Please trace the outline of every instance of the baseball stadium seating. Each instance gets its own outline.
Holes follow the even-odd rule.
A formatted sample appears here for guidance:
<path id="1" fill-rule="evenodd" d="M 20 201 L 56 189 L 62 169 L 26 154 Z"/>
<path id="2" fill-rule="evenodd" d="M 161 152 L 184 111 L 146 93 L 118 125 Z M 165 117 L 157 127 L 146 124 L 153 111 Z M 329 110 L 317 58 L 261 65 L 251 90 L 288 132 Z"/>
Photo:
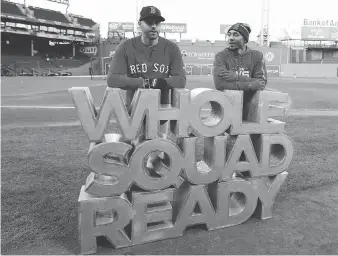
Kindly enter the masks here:
<path id="1" fill-rule="evenodd" d="M 75 68 L 88 63 L 93 55 L 97 54 L 97 50 L 87 49 L 89 48 L 97 48 L 97 43 L 99 39 L 99 25 L 91 19 L 72 14 L 63 14 L 62 12 L 31 6 L 1 0 L 1 65 L 2 75 L 23 75 L 27 74 L 32 75 L 58 74 L 64 72 L 68 69 Z"/>

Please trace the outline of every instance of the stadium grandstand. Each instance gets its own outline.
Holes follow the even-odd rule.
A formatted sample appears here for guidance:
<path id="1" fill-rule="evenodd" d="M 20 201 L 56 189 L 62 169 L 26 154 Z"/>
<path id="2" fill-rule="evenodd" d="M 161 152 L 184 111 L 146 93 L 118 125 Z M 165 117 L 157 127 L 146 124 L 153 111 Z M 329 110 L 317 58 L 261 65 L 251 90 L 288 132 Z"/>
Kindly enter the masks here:
<path id="1" fill-rule="evenodd" d="M 107 74 L 112 57 L 118 44 L 128 38 L 138 35 L 140 31 L 134 27 L 134 23 L 128 22 L 109 22 L 107 37 L 101 38 L 99 24 L 89 18 L 47 9 L 1 0 L 1 46 L 2 50 L 1 63 L 1 74 L 8 76 L 25 75 L 30 76 L 89 75 L 89 69 L 91 74 L 103 77 Z M 299 26 L 301 32 L 296 35 L 290 34 L 284 28 L 284 35 L 277 41 L 269 41 L 269 24 L 262 21 L 261 34 L 257 36 L 257 41 L 250 41 L 248 46 L 262 52 L 265 58 L 269 77 L 292 76 L 296 75 L 303 76 L 309 76 L 307 64 L 325 65 L 316 67 L 312 66 L 311 70 L 319 71 L 317 75 L 311 72 L 312 75 L 324 77 L 331 76 L 337 76 L 336 67 L 338 63 L 338 26 L 323 27 L 310 26 L 306 24 Z M 211 75 L 214 57 L 216 53 L 224 49 L 227 45 L 226 40 L 197 40 L 181 39 L 181 34 L 187 33 L 187 24 L 179 23 L 164 23 L 161 36 L 179 34 L 179 39 L 171 39 L 178 45 L 181 50 L 188 75 Z M 228 25 L 220 24 L 220 33 L 225 35 Z M 45 0 L 49 1 L 61 1 L 69 4 L 69 0 Z M 332 71 L 327 72 L 328 68 Z"/>
<path id="2" fill-rule="evenodd" d="M 91 62 L 91 58 L 97 54 L 97 50 L 100 39 L 100 27 L 96 22 L 89 18 L 71 14 L 66 14 L 61 12 L 2 0 L 1 3 L 1 75 L 4 76 L 48 76 L 71 75 L 71 70 L 75 68 L 82 67 L 87 73 Z"/>

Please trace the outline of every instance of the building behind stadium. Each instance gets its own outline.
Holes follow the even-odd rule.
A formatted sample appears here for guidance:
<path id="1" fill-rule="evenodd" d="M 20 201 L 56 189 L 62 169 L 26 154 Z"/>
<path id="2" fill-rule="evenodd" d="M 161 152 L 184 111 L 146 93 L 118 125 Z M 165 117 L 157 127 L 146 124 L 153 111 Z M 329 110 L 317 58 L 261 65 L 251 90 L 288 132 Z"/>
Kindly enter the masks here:
<path id="1" fill-rule="evenodd" d="M 83 17 L 78 14 L 72 14 L 5 1 L 1 1 L 1 76 L 41 76 L 78 75 L 106 75 L 117 45 L 128 38 L 138 35 L 140 32 L 135 23 L 130 21 L 122 22 L 111 21 L 108 25 L 108 34 L 102 39 L 99 24 L 88 17 Z M 262 40 L 262 36 L 266 39 L 269 35 L 265 30 L 257 36 L 257 40 L 248 42 L 249 47 L 259 50 L 263 53 L 266 62 L 269 78 L 288 77 L 338 77 L 338 21 L 332 20 L 311 20 L 304 18 L 304 23 L 299 25 L 301 33 L 291 34 L 285 29 L 284 34 L 279 41 Z M 186 40 L 174 40 L 180 47 L 188 75 L 211 75 L 214 57 L 216 53 L 227 47 L 226 40 L 206 41 L 194 41 Z M 169 38 L 173 33 L 181 35 L 187 32 L 188 24 L 182 23 L 164 23 L 161 28 L 161 36 Z M 226 37 L 226 32 L 229 25 L 220 24 L 220 33 Z M 49 0 L 51 1 L 69 5 L 68 0 Z"/>

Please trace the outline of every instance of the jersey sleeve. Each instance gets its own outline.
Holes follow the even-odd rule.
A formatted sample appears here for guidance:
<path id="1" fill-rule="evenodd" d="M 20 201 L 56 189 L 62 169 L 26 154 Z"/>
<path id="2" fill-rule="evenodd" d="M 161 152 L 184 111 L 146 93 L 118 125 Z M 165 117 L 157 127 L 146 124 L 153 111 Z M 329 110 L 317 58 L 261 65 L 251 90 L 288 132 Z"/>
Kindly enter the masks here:
<path id="1" fill-rule="evenodd" d="M 267 84 L 267 72 L 263 54 L 261 53 L 258 59 L 254 68 L 253 74 L 253 78 L 256 79 L 256 82 L 259 83 L 260 87 L 261 90 L 265 89 L 265 88 Z"/>
<path id="2" fill-rule="evenodd" d="M 173 45 L 172 50 L 171 59 L 169 69 L 169 77 L 165 79 L 168 85 L 174 88 L 185 88 L 186 84 L 186 75 L 184 67 L 183 59 L 179 47 L 175 44 L 171 44 Z"/>
<path id="3" fill-rule="evenodd" d="M 225 63 L 224 56 L 221 51 L 215 55 L 213 67 L 213 77 L 215 88 L 218 90 L 238 90 L 238 88 L 236 86 L 236 82 L 229 82 L 223 79 L 221 79 L 220 74 L 221 71 L 227 69 Z"/>
<path id="4" fill-rule="evenodd" d="M 127 77 L 128 71 L 128 65 L 126 55 L 126 47 L 125 43 L 121 43 L 121 44 L 117 46 L 115 53 L 115 54 L 112 59 L 108 73 L 107 79 L 107 83 L 108 87 L 116 88 L 120 88 L 124 89 L 142 87 L 143 82 L 143 78 L 133 78 Z"/>

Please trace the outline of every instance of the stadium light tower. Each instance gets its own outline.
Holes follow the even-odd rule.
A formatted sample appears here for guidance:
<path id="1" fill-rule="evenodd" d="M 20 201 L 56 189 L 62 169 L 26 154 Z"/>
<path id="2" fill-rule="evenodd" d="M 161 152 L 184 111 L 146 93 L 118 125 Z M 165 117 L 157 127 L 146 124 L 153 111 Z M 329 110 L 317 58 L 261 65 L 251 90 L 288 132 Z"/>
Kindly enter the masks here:
<path id="1" fill-rule="evenodd" d="M 145 1 L 143 0 L 136 0 L 136 15 L 135 19 L 136 17 L 135 30 L 135 34 L 137 35 L 139 34 L 138 30 L 138 26 L 139 14 L 141 10 L 141 8 L 145 6 Z"/>
<path id="2" fill-rule="evenodd" d="M 45 0 L 47 1 L 54 2 L 59 4 L 63 4 L 67 6 L 66 9 L 66 15 L 68 13 L 68 9 L 70 4 L 69 1 L 70 0 Z"/>
<path id="3" fill-rule="evenodd" d="M 66 9 L 66 14 L 68 14 L 68 9 L 70 5 L 69 1 L 71 0 L 44 0 L 46 1 L 53 2 L 58 4 L 62 4 L 67 6 Z M 24 6 L 27 6 L 27 0 L 24 0 Z"/>
<path id="4" fill-rule="evenodd" d="M 136 0 L 136 14 L 135 18 L 136 22 L 135 25 L 135 31 L 137 34 L 137 30 L 138 24 L 137 26 L 139 11 L 139 0 Z"/>
<path id="5" fill-rule="evenodd" d="M 260 45 L 263 46 L 269 46 L 270 40 L 270 27 L 269 29 L 270 23 L 270 1 L 272 0 L 262 0 L 261 26 L 260 37 Z"/>

